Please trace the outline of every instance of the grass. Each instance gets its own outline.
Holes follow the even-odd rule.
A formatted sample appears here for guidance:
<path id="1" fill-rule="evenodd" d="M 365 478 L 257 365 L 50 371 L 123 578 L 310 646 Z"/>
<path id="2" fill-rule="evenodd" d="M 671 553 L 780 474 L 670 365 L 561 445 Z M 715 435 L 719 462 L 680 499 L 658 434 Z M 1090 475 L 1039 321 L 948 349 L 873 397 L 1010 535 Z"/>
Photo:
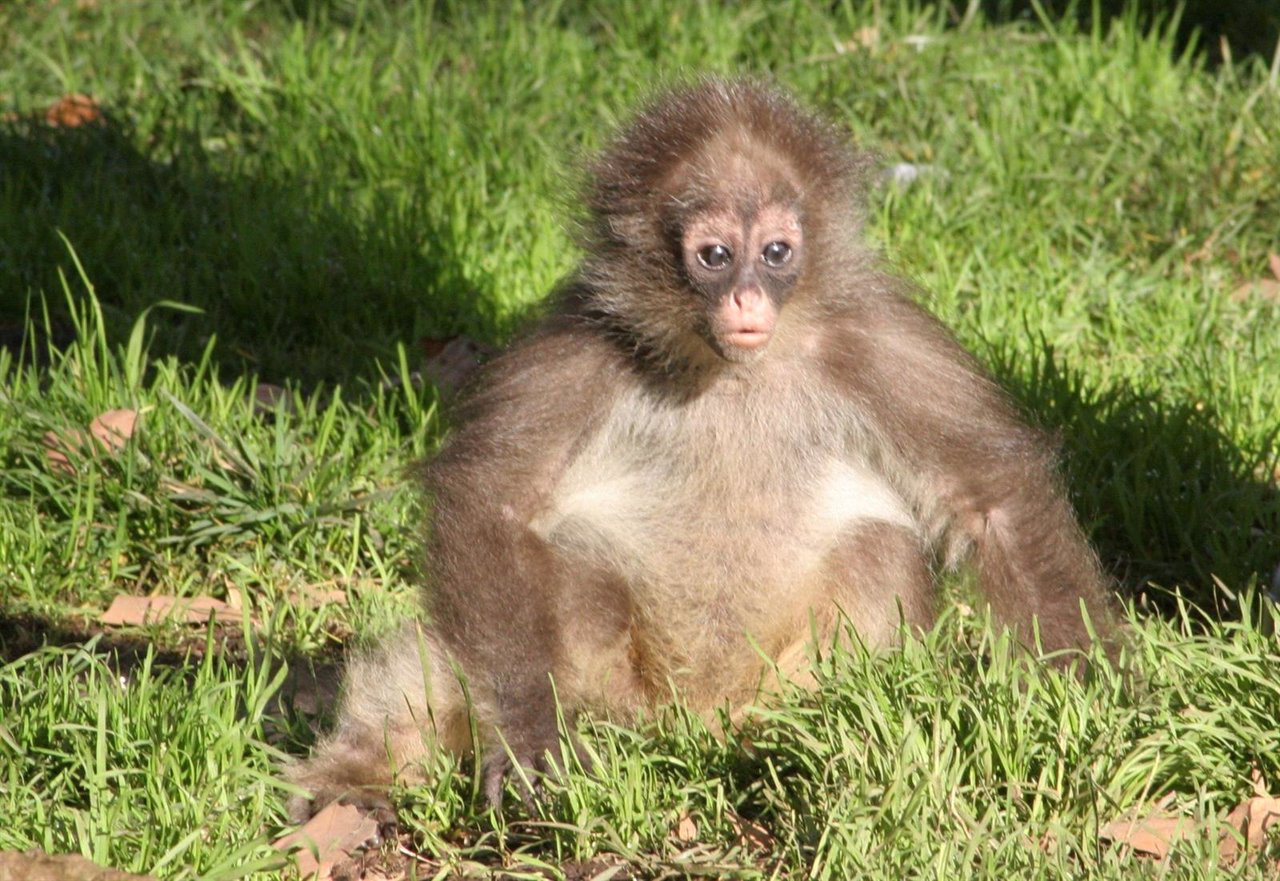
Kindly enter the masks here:
<path id="1" fill-rule="evenodd" d="M 1145 863 L 1097 841 L 1098 824 L 1157 802 L 1211 823 L 1250 793 L 1253 773 L 1280 792 L 1280 652 L 1269 582 L 1280 557 L 1280 301 L 1240 287 L 1268 276 L 1280 226 L 1280 89 L 1268 56 L 1243 56 L 1209 67 L 1168 22 L 1144 28 L 1133 13 L 1078 28 L 1075 16 L 999 22 L 908 2 L 721 4 L 648 3 L 495 5 L 343 0 L 267 3 L 31 2 L 0 7 L 0 336 L 0 718 L 0 850 L 40 847 L 167 879 L 272 876 L 267 840 L 283 827 L 280 757 L 306 751 L 309 719 L 277 701 L 283 659 L 296 669 L 382 632 L 413 606 L 416 502 L 402 469 L 433 449 L 444 427 L 435 390 L 415 381 L 424 337 L 508 338 L 576 256 L 567 231 L 580 162 L 655 84 L 702 70 L 772 75 L 839 120 L 884 162 L 928 166 L 915 185 L 873 189 L 869 232 L 933 308 L 1063 443 L 1072 496 L 1103 556 L 1139 607 L 1127 657 L 1080 683 L 1022 663 L 976 618 L 953 610 L 925 641 L 888 654 L 832 653 L 820 689 L 763 711 L 751 748 L 718 740 L 676 709 L 637 731 L 591 722 L 585 738 L 604 772 L 572 775 L 536 819 L 483 817 L 468 769 L 443 761 L 435 786 L 402 793 L 402 815 L 434 872 L 624 862 L 643 877 L 682 872 L 760 877 L 1265 877 L 1275 864 L 1219 870 L 1213 834 L 1192 839 L 1167 863 Z M 169 624 L 85 641 L 119 593 L 238 596 L 243 619 L 200 634 Z M 139 428 L 117 454 L 87 446 L 62 470 L 50 464 L 47 438 L 70 445 L 100 412 L 134 409 Z M 49 127 L 43 110 L 72 91 L 92 95 L 106 110 L 104 125 Z M 312 592 L 338 589 L 346 604 L 307 602 Z M 261 406 L 263 383 L 284 388 L 280 404 Z"/>

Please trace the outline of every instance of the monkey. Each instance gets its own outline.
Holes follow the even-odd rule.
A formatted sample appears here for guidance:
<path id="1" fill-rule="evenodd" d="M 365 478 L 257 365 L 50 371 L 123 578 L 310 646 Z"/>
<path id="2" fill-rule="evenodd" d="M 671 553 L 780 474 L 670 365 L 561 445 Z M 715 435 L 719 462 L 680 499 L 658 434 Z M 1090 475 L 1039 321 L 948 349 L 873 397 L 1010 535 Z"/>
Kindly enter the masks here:
<path id="1" fill-rule="evenodd" d="M 433 749 L 467 752 L 479 740 L 484 794 L 498 808 L 511 771 L 527 779 L 555 770 L 560 724 L 583 710 L 629 719 L 676 696 L 706 715 L 751 704 L 771 674 L 804 682 L 812 640 L 834 638 L 845 621 L 869 647 L 889 646 L 907 629 L 927 629 L 936 617 L 938 571 L 969 563 L 995 619 L 1047 651 L 1068 654 L 1112 633 L 1108 581 L 1060 486 L 1054 447 L 1022 418 L 1008 395 L 862 239 L 869 161 L 836 127 L 775 86 L 750 80 L 704 79 L 673 90 L 641 111 L 589 167 L 578 239 L 583 255 L 538 326 L 487 365 L 458 406 L 456 426 L 421 474 L 432 509 L 426 545 L 425 623 L 351 663 L 336 729 L 288 776 L 307 793 L 296 816 L 337 797 L 376 805 L 389 783 Z"/>

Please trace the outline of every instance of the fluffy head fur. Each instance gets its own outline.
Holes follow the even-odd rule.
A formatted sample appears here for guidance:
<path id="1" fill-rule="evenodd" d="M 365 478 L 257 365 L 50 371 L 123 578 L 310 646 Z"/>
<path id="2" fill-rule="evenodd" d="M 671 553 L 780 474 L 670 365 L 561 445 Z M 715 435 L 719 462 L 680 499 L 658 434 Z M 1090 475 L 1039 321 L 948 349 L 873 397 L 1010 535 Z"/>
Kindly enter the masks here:
<path id="1" fill-rule="evenodd" d="M 846 135 L 779 90 L 749 81 L 724 81 L 707 79 L 656 100 L 616 137 L 592 166 L 584 198 L 589 214 L 579 238 L 586 255 L 578 277 L 583 286 L 573 292 L 604 326 L 618 328 L 630 343 L 663 361 L 696 362 L 705 352 L 689 334 L 702 318 L 679 260 L 680 236 L 691 219 L 717 209 L 742 212 L 754 205 L 785 204 L 793 206 L 805 229 L 807 258 L 794 295 L 802 304 L 813 281 L 825 278 L 839 257 L 848 270 L 848 256 L 860 234 L 867 158 L 850 147 Z"/>

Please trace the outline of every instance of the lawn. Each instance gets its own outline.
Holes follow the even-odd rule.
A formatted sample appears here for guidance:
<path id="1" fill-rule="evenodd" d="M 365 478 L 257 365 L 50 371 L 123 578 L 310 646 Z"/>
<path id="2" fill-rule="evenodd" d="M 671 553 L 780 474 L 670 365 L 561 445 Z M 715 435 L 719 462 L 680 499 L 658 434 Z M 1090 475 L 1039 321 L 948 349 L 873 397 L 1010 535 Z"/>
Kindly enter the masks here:
<path id="1" fill-rule="evenodd" d="M 459 337 L 500 346 L 576 260 L 571 231 L 582 162 L 659 85 L 702 71 L 767 75 L 842 123 L 886 173 L 869 191 L 869 236 L 1039 423 L 1059 438 L 1071 498 L 1127 604 L 1132 633 L 1122 657 L 1077 681 L 1028 661 L 988 626 L 957 580 L 936 630 L 894 652 L 822 651 L 818 690 L 779 696 L 740 738 L 720 739 L 676 707 L 638 728 L 583 722 L 596 771 L 570 773 L 530 814 L 513 797 L 504 817 L 487 813 L 470 763 L 441 758 L 431 786 L 397 792 L 404 837 L 368 860 L 422 876 L 903 878 L 1274 877 L 1280 870 L 1280 826 L 1237 857 L 1228 812 L 1280 790 L 1280 54 L 1245 54 L 1169 19 L 1050 13 L 1035 4 L 931 5 L 903 0 L 497 4 L 408 0 L 18 0 L 0 5 L 0 536 L 0 852 L 38 848 L 161 879 L 275 878 L 285 861 L 269 844 L 287 829 L 280 764 L 305 753 L 325 715 L 333 662 L 414 610 L 420 504 L 404 469 L 434 449 L 448 426 L 448 396 L 429 381 L 437 342 Z M 218 601 L 215 623 L 112 624 L 102 616 L 120 598 L 160 596 Z M 1137 816 L 1179 832 L 1171 853 L 1156 859 L 1107 823 Z"/>

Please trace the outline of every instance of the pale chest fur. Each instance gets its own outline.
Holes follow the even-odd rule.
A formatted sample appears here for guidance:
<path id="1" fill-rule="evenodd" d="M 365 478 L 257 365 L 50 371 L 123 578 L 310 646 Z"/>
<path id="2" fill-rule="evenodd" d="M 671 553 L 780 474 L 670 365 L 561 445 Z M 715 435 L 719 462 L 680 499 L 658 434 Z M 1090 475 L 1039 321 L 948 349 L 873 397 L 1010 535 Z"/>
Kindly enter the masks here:
<path id="1" fill-rule="evenodd" d="M 724 381 L 691 402 L 665 402 L 637 387 L 618 399 L 596 430 L 580 447 L 551 493 L 548 505 L 531 523 L 533 529 L 568 554 L 617 576 L 628 587 L 635 613 L 661 625 L 663 615 L 680 608 L 683 621 L 669 624 L 671 641 L 679 645 L 683 626 L 722 632 L 727 640 L 743 635 L 766 636 L 775 609 L 804 607 L 804 592 L 819 590 L 824 564 L 835 545 L 861 523 L 874 520 L 915 528 L 910 505 L 880 472 L 874 437 L 849 405 L 820 390 L 805 389 L 788 376 L 756 372 L 746 381 Z"/>

